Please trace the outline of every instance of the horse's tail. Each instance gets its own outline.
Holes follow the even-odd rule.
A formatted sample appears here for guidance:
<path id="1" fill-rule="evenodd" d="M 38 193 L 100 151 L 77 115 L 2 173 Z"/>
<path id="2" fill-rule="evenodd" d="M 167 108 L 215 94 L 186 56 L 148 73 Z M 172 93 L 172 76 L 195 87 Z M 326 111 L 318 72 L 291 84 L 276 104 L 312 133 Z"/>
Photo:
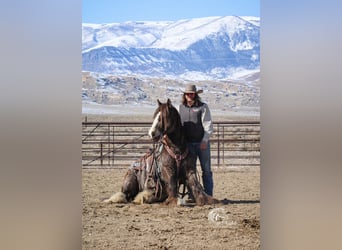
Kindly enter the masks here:
<path id="1" fill-rule="evenodd" d="M 127 199 L 125 193 L 121 192 L 117 192 L 107 199 L 104 199 L 103 202 L 106 203 L 127 203 Z"/>

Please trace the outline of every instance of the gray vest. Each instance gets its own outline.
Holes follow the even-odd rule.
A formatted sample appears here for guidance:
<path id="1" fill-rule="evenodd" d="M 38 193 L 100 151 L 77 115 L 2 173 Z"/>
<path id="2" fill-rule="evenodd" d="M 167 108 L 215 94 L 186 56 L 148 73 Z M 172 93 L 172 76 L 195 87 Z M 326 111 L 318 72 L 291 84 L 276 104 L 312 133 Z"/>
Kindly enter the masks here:
<path id="1" fill-rule="evenodd" d="M 202 109 L 203 103 L 200 102 L 198 106 L 195 106 L 189 107 L 183 104 L 180 105 L 179 110 L 184 131 L 187 142 L 201 142 L 203 138 L 204 133 L 204 129 L 202 123 Z"/>

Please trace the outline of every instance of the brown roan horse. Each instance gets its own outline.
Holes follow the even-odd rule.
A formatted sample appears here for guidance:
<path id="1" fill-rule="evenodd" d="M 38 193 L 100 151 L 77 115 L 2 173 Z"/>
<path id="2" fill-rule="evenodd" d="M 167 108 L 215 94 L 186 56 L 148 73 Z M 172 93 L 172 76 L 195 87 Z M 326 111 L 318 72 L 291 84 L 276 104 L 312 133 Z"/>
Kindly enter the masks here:
<path id="1" fill-rule="evenodd" d="M 134 203 L 144 203 L 163 202 L 168 205 L 177 205 L 179 184 L 185 185 L 192 194 L 197 205 L 201 205 L 218 203 L 218 200 L 206 194 L 197 177 L 196 172 L 196 156 L 191 153 L 188 149 L 183 132 L 180 116 L 176 108 L 172 105 L 169 98 L 166 103 L 162 103 L 157 99 L 158 106 L 154 114 L 154 121 L 149 131 L 149 136 L 153 139 L 157 146 L 129 168 L 125 176 L 121 191 L 104 200 L 104 202 L 124 203 L 133 200 Z"/>

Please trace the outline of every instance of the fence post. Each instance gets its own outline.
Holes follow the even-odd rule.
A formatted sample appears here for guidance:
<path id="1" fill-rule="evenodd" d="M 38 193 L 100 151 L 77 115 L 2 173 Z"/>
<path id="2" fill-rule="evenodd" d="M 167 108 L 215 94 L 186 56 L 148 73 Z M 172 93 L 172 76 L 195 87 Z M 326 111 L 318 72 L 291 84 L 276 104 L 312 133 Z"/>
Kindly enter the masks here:
<path id="1" fill-rule="evenodd" d="M 225 145 L 224 141 L 225 137 L 224 139 L 225 135 L 225 125 L 222 125 L 222 142 L 223 140 L 222 147 L 222 161 L 224 164 L 225 160 Z"/>
<path id="2" fill-rule="evenodd" d="M 114 166 L 114 159 L 115 145 L 115 126 L 113 125 L 112 129 L 113 127 L 113 135 L 112 139 L 113 143 L 112 146 L 113 144 L 112 149 L 112 166 Z"/>
<path id="3" fill-rule="evenodd" d="M 100 159 L 101 163 L 101 166 L 103 166 L 103 144 L 104 143 L 100 142 L 100 157 L 101 161 Z"/>
<path id="4" fill-rule="evenodd" d="M 107 158 L 109 167 L 110 165 L 110 139 L 111 141 L 110 136 L 110 126 L 108 123 L 107 128 L 108 134 L 107 139 L 108 137 L 107 141 L 108 145 L 107 146 L 107 153 L 108 157 Z"/>
<path id="5" fill-rule="evenodd" d="M 218 123 L 217 126 L 217 130 L 218 132 L 217 137 L 218 135 L 217 139 L 218 137 L 217 142 L 217 164 L 219 168 L 220 164 L 220 128 Z"/>

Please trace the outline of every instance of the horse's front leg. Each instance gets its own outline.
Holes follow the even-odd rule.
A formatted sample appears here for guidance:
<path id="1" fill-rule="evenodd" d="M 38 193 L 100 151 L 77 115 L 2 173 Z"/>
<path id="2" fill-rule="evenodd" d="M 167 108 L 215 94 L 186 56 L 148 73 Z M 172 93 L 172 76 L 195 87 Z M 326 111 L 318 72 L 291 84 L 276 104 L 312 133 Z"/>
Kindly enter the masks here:
<path id="1" fill-rule="evenodd" d="M 169 205 L 177 205 L 178 186 L 177 175 L 177 169 L 172 167 L 173 166 L 168 165 L 168 166 L 163 167 L 164 172 L 163 175 L 165 178 L 167 193 L 167 198 L 164 203 L 164 204 Z"/>
<path id="2" fill-rule="evenodd" d="M 197 180 L 196 171 L 196 166 L 194 162 L 190 161 L 185 163 L 185 167 L 187 184 L 188 187 L 191 191 L 196 201 L 197 206 L 198 205 L 202 205 L 219 203 L 219 200 L 218 200 L 207 194 L 205 192 L 198 179 Z"/>

